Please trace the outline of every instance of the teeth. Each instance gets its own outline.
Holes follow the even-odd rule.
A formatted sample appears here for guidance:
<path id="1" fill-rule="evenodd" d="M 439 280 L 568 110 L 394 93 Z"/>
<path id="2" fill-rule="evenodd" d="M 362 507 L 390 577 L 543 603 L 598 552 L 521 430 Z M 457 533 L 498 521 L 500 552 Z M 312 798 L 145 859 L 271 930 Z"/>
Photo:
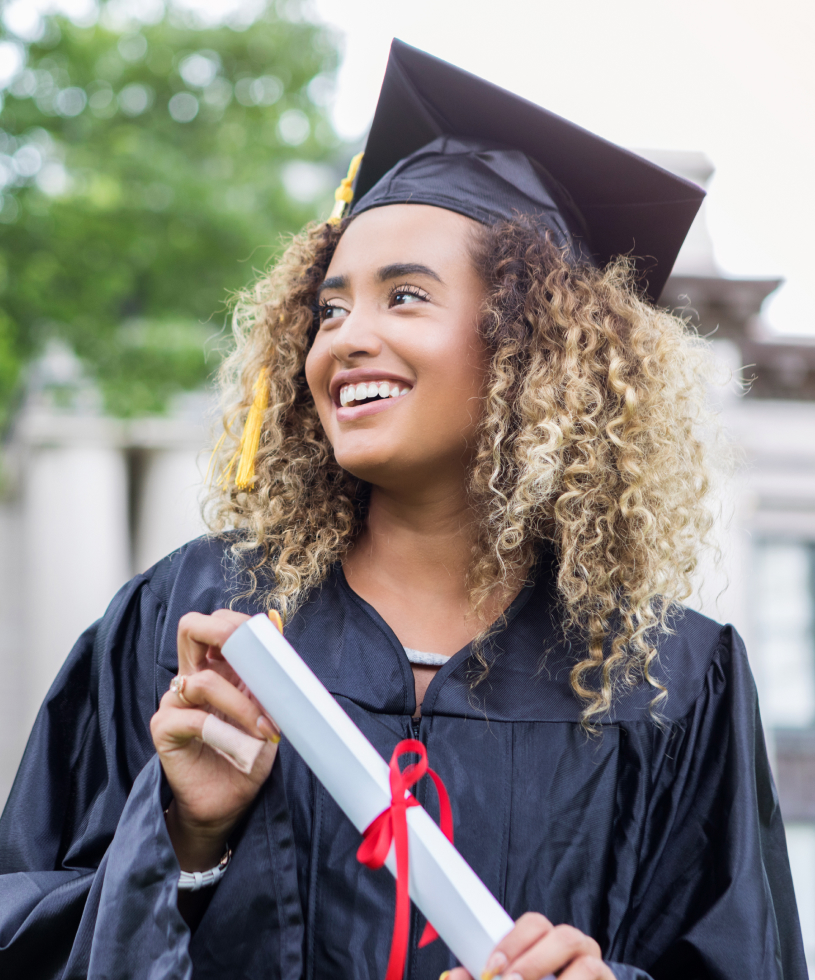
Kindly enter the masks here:
<path id="1" fill-rule="evenodd" d="M 362 383 L 355 385 L 351 384 L 342 386 L 339 393 L 340 404 L 344 407 L 354 402 L 360 402 L 377 397 L 384 399 L 389 397 L 396 398 L 406 394 L 412 389 L 408 387 L 400 389 L 398 384 L 381 381 L 377 382 Z"/>

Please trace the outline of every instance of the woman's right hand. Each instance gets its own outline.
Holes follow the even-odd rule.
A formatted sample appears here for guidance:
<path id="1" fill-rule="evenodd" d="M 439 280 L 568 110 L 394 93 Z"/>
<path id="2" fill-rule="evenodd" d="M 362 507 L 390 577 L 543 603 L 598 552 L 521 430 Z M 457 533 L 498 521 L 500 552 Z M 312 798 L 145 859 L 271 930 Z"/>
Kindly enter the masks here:
<path id="1" fill-rule="evenodd" d="M 178 674 L 186 677 L 182 698 L 170 690 L 163 696 L 158 710 L 151 720 L 151 734 L 174 798 L 167 814 L 168 830 L 182 870 L 199 871 L 213 867 L 221 859 L 229 832 L 253 801 L 270 772 L 277 752 L 278 730 L 223 657 L 220 651 L 227 639 L 249 616 L 220 609 L 211 615 L 188 613 L 180 620 L 178 630 Z M 241 772 L 225 758 L 201 741 L 202 730 L 209 713 L 213 713 L 250 734 L 267 740 L 248 775 Z"/>

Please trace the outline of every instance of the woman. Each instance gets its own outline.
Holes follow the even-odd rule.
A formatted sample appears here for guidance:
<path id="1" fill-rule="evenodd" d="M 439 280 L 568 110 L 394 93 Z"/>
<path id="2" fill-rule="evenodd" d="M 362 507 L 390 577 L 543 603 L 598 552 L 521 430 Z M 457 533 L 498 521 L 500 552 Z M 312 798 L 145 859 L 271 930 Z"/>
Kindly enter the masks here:
<path id="1" fill-rule="evenodd" d="M 484 967 L 486 977 L 580 980 L 759 977 L 798 980 L 806 975 L 781 824 L 744 649 L 736 633 L 679 607 L 709 527 L 703 422 L 705 350 L 682 323 L 642 298 L 632 261 L 603 255 L 597 241 L 626 222 L 557 181 L 530 154 L 474 138 L 451 138 L 456 122 L 439 110 L 442 129 L 382 171 L 392 141 L 370 138 L 351 217 L 305 231 L 240 309 L 237 349 L 224 368 L 229 440 L 239 418 L 247 425 L 214 497 L 214 535 L 192 543 L 131 582 L 71 654 L 40 716 L 1 826 L 0 964 L 9 976 L 379 978 L 385 974 L 393 912 L 393 880 L 356 862 L 359 835 L 227 667 L 219 648 L 248 614 L 279 608 L 288 638 L 385 758 L 403 737 L 419 737 L 451 794 L 458 848 L 517 922 Z M 473 95 L 474 80 L 397 44 L 378 109 L 404 133 L 418 117 L 394 109 L 426 86 Z M 244 772 L 201 739 L 213 712 L 264 741 Z M 417 946 L 424 923 L 414 909 L 407 976 L 465 980 L 443 943 Z M 694 209 L 676 240 L 664 219 L 651 291 L 664 281 Z M 487 85 L 477 99 L 497 119 L 503 104 Z M 654 172 L 679 193 L 678 207 L 694 197 L 686 185 Z M 641 200 L 628 208 L 647 240 Z M 416 791 L 434 816 L 434 799 Z"/>

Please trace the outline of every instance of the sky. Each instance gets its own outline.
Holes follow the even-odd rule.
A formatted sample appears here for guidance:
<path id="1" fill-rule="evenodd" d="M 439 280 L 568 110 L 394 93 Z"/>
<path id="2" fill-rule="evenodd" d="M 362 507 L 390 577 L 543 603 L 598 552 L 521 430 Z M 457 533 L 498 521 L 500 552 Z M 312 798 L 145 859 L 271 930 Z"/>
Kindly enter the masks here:
<path id="1" fill-rule="evenodd" d="M 391 39 L 395 36 L 519 94 L 619 144 L 633 148 L 703 151 L 715 168 L 705 209 L 718 265 L 728 276 L 783 277 L 786 284 L 766 302 L 762 315 L 771 332 L 815 336 L 815 308 L 808 289 L 815 259 L 815 5 L 811 0 L 635 0 L 503 0 L 305 0 L 305 14 L 332 27 L 344 53 L 330 112 L 340 135 L 361 141 L 372 119 Z M 260 0 L 174 0 L 207 19 L 249 19 Z M 93 0 L 13 0 L 5 5 L 6 16 L 16 8 L 18 17 L 35 17 L 35 8 L 56 5 L 80 18 Z M 145 20 L 162 0 L 115 0 L 124 9 L 138 9 Z"/>

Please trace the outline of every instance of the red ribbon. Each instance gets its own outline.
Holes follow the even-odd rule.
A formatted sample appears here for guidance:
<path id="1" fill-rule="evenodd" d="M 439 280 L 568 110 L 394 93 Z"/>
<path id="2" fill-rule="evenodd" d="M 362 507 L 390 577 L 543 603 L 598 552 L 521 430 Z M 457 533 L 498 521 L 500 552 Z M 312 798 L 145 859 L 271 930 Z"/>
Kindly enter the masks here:
<path id="1" fill-rule="evenodd" d="M 357 855 L 359 861 L 374 870 L 383 866 L 393 840 L 395 844 L 396 864 L 396 904 L 392 942 L 385 980 L 402 980 L 408 946 L 410 901 L 408 891 L 409 856 L 408 852 L 407 809 L 420 803 L 407 791 L 427 773 L 436 786 L 440 807 L 440 828 L 449 841 L 453 843 L 453 822 L 448 793 L 441 779 L 428 765 L 426 749 L 421 742 L 407 738 L 396 745 L 390 761 L 391 804 L 366 828 Z M 428 921 L 419 943 L 420 948 L 426 946 L 439 936 Z M 420 761 L 410 764 L 402 771 L 399 765 L 400 755 L 416 753 Z"/>

